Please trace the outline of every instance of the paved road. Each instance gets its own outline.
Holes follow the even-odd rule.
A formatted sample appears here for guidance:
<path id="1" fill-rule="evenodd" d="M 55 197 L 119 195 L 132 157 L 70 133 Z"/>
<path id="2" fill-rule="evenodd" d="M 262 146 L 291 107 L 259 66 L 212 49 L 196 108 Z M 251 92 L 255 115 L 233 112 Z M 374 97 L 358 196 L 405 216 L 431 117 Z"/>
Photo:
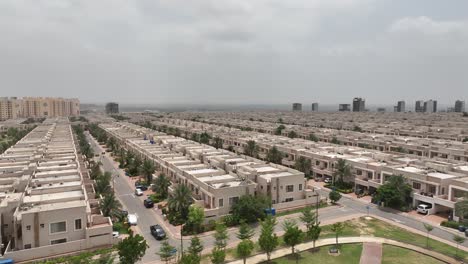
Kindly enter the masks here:
<path id="1" fill-rule="evenodd" d="M 126 179 L 124 172 L 115 165 L 110 156 L 107 154 L 101 157 L 104 171 L 110 171 L 114 175 L 120 175 L 113 178 L 114 189 L 117 196 L 125 209 L 132 213 L 136 213 L 138 216 L 137 232 L 144 236 L 150 248 L 147 249 L 146 254 L 143 258 L 143 263 L 157 262 L 160 258 L 157 254 L 161 242 L 154 239 L 148 230 L 150 226 L 156 224 L 160 224 L 153 209 L 148 209 L 143 206 L 142 198 L 137 197 L 133 194 L 134 188 Z M 321 209 L 319 215 L 319 219 L 322 223 L 357 214 L 367 214 L 366 205 L 358 201 L 345 197 L 340 200 L 341 207 L 335 209 L 329 208 Z M 379 209 L 375 205 L 371 205 L 369 209 L 370 215 L 376 215 L 419 230 L 425 232 L 425 230 L 421 222 L 415 219 L 402 215 L 383 211 Z M 452 241 L 453 234 L 436 226 L 430 234 L 449 241 Z M 214 244 L 214 238 L 211 236 L 202 236 L 201 239 L 205 248 L 205 252 L 210 251 Z M 87 132 L 87 138 L 96 154 L 104 151 L 91 136 Z M 228 229 L 229 236 L 228 245 L 239 242 L 235 235 L 237 230 L 233 229 Z M 177 237 L 168 236 L 169 243 L 174 246 L 180 248 L 179 234 L 173 234 Z M 276 232 L 282 232 L 282 222 L 287 218 L 292 218 L 287 216 L 278 221 L 276 228 Z M 328 190 L 324 189 L 318 190 L 321 195 L 328 197 Z M 256 234 L 255 239 L 259 236 L 260 227 L 255 226 Z M 184 248 L 188 247 L 189 241 L 184 238 Z M 462 245 L 468 246 L 468 241 Z"/>

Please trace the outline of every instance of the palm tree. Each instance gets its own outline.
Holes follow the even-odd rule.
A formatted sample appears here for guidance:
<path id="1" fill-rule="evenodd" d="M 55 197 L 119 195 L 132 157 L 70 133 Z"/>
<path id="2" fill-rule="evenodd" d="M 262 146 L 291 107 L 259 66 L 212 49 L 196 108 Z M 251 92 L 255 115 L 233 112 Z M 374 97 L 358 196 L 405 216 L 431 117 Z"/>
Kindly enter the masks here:
<path id="1" fill-rule="evenodd" d="M 121 206 L 120 201 L 116 200 L 115 196 L 113 192 L 109 192 L 104 196 L 100 202 L 100 208 L 102 212 L 105 217 L 112 217 L 112 218 L 118 215 L 119 214 L 119 210 Z"/>
<path id="2" fill-rule="evenodd" d="M 304 173 L 306 177 L 310 176 L 311 160 L 306 158 L 302 156 L 301 156 L 295 160 L 295 169 L 296 169 Z"/>
<path id="3" fill-rule="evenodd" d="M 217 148 L 215 149 L 222 148 L 223 144 L 223 142 L 221 138 L 217 136 L 215 138 L 214 136 L 213 143 L 213 147 Z"/>
<path id="4" fill-rule="evenodd" d="M 100 194 L 104 194 L 110 192 L 111 189 L 110 182 L 112 178 L 112 176 L 110 172 L 106 172 L 103 174 L 101 174 L 96 178 L 95 183 L 95 189 L 96 193 Z"/>
<path id="5" fill-rule="evenodd" d="M 248 142 L 247 140 L 247 144 L 248 145 L 244 146 L 244 153 L 249 156 L 254 157 L 257 155 L 258 151 L 258 146 L 257 146 L 255 141 L 253 140 L 249 140 Z"/>
<path id="6" fill-rule="evenodd" d="M 175 188 L 175 189 L 173 193 L 169 196 L 168 201 L 168 207 L 170 211 L 179 213 L 182 219 L 187 219 L 189 206 L 192 204 L 192 197 L 190 189 L 185 185 L 181 184 Z"/>
<path id="7" fill-rule="evenodd" d="M 336 181 L 336 177 L 338 177 L 338 181 L 337 182 L 341 184 L 342 183 L 348 178 L 352 175 L 351 169 L 353 168 L 348 164 L 347 164 L 346 160 L 342 159 L 339 159 L 336 165 L 336 170 L 333 174 L 333 185 L 335 185 Z"/>
<path id="8" fill-rule="evenodd" d="M 268 151 L 267 156 L 267 160 L 270 162 L 274 163 L 281 164 L 282 158 L 283 158 L 283 154 L 275 147 L 277 146 L 274 146 Z"/>
<path id="9" fill-rule="evenodd" d="M 155 167 L 153 163 L 150 160 L 146 159 L 145 160 L 140 168 L 140 173 L 145 177 L 147 185 L 148 184 L 152 182 L 153 174 L 155 171 Z"/>
<path id="10" fill-rule="evenodd" d="M 166 199 L 168 195 L 168 189 L 171 184 L 171 183 L 168 177 L 166 177 L 162 172 L 154 181 L 153 190 L 159 198 L 164 199 Z"/>

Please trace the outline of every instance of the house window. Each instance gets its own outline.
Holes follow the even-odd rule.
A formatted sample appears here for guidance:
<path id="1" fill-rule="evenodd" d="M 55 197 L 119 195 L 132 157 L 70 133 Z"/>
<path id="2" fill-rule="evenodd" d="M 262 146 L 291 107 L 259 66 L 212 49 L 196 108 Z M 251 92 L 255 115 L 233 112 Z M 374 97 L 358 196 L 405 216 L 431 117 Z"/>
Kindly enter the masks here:
<path id="1" fill-rule="evenodd" d="M 320 165 L 320 161 L 316 161 L 316 166 L 319 166 Z"/>
<path id="2" fill-rule="evenodd" d="M 285 202 L 291 202 L 295 199 L 291 198 L 287 198 L 286 197 Z"/>
<path id="3" fill-rule="evenodd" d="M 299 191 L 302 191 L 302 184 L 299 184 Z"/>
<path id="4" fill-rule="evenodd" d="M 372 178 L 373 174 L 372 172 L 368 172 L 367 175 L 368 178 Z"/>
<path id="5" fill-rule="evenodd" d="M 30 231 L 31 229 L 31 225 L 27 225 L 26 228 L 27 231 Z"/>
<path id="6" fill-rule="evenodd" d="M 276 200 L 272 200 L 272 204 L 276 204 Z"/>
<path id="7" fill-rule="evenodd" d="M 363 174 L 362 173 L 362 170 L 356 170 L 356 174 L 359 175 Z"/>
<path id="8" fill-rule="evenodd" d="M 293 192 L 294 190 L 294 185 L 287 185 L 286 188 L 286 192 Z"/>
<path id="9" fill-rule="evenodd" d="M 220 201 L 218 202 L 219 206 L 219 207 L 223 207 L 224 205 L 224 201 L 222 198 L 218 200 Z"/>
<path id="10" fill-rule="evenodd" d="M 67 228 L 66 227 L 66 222 L 64 221 L 60 222 L 52 223 L 50 225 L 50 233 L 57 233 L 66 232 Z"/>
<path id="11" fill-rule="evenodd" d="M 40 227 L 43 228 L 46 226 L 44 224 L 40 224 Z"/>
<path id="12" fill-rule="evenodd" d="M 421 189 L 421 183 L 417 182 L 413 182 L 413 189 Z"/>
<path id="13" fill-rule="evenodd" d="M 81 230 L 82 228 L 82 219 L 75 219 L 75 230 Z"/>
<path id="14" fill-rule="evenodd" d="M 238 202 L 239 198 L 240 197 L 230 197 L 229 200 L 229 204 L 230 206 L 234 205 Z"/>
<path id="15" fill-rule="evenodd" d="M 24 249 L 31 249 L 31 244 L 25 244 L 24 247 Z"/>
<path id="16" fill-rule="evenodd" d="M 67 241 L 67 239 L 65 238 L 61 238 L 63 239 L 51 240 L 51 245 L 63 243 L 66 243 Z"/>

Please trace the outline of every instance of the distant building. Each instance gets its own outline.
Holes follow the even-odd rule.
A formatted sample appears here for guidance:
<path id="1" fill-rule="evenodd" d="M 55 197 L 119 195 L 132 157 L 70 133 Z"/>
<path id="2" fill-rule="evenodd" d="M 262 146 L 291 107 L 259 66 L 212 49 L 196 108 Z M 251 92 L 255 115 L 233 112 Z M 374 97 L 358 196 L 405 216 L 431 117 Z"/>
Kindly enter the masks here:
<path id="1" fill-rule="evenodd" d="M 382 107 L 378 107 L 380 108 L 377 108 L 377 112 L 386 112 L 386 109 Z"/>
<path id="2" fill-rule="evenodd" d="M 361 98 L 357 98 L 357 97 L 353 99 L 353 112 L 364 112 L 365 110 L 365 100 Z"/>
<path id="3" fill-rule="evenodd" d="M 312 103 L 312 109 L 311 107 L 312 112 L 318 112 L 318 107 L 319 107 L 318 103 Z"/>
<path id="4" fill-rule="evenodd" d="M 343 112 L 348 112 L 352 109 L 350 109 L 350 104 L 339 104 L 339 108 L 338 111 Z"/>
<path id="5" fill-rule="evenodd" d="M 415 112 L 424 112 L 424 106 L 423 108 L 424 102 L 422 100 L 418 100 L 417 102 L 416 100 L 415 108 Z"/>
<path id="6" fill-rule="evenodd" d="M 21 98 L 13 97 L 2 97 L 0 100 L 0 120 L 20 118 L 30 118 L 53 117 L 59 117 L 78 116 L 80 113 L 80 103 L 78 99 L 55 98 L 47 97 L 25 97 Z"/>
<path id="7" fill-rule="evenodd" d="M 465 101 L 457 100 L 455 103 L 454 111 L 457 112 L 465 112 Z"/>
<path id="8" fill-rule="evenodd" d="M 112 102 L 110 102 L 106 104 L 105 109 L 107 114 L 118 114 L 119 112 L 119 107 L 118 103 Z"/>
<path id="9" fill-rule="evenodd" d="M 405 101 L 398 101 L 396 106 L 394 108 L 395 112 L 405 112 Z"/>
<path id="10" fill-rule="evenodd" d="M 302 104 L 300 103 L 293 103 L 292 107 L 292 111 L 302 111 Z"/>
<path id="11" fill-rule="evenodd" d="M 423 108 L 423 112 L 430 113 L 438 112 L 437 111 L 437 102 L 438 101 L 430 99 L 432 100 L 425 101 L 424 104 Z"/>

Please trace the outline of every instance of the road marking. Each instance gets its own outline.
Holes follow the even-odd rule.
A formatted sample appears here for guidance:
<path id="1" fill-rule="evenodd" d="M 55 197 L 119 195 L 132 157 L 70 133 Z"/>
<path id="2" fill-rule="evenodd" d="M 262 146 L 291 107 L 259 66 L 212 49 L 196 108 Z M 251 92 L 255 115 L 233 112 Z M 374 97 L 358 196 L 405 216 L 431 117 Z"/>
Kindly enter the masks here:
<path id="1" fill-rule="evenodd" d="M 405 223 L 397 219 L 393 218 L 391 218 L 392 220 L 398 223 Z"/>
<path id="2" fill-rule="evenodd" d="M 129 194 L 124 194 L 118 195 L 119 197 L 126 196 L 134 196 L 134 194 L 132 193 L 127 193 Z"/>

